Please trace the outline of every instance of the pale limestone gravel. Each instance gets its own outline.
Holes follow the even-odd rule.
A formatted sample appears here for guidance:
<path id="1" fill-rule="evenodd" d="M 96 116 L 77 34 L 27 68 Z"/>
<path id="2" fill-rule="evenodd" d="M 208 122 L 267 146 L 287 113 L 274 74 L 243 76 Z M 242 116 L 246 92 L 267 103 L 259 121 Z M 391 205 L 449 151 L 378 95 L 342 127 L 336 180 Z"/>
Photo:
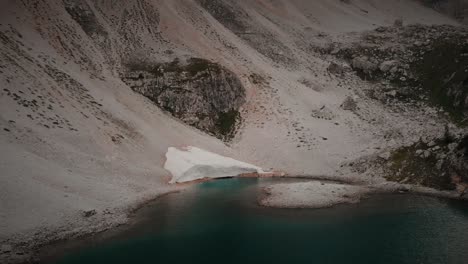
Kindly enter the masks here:
<path id="1" fill-rule="evenodd" d="M 361 186 L 357 186 L 331 183 L 327 183 L 316 181 L 304 182 L 281 184 L 275 184 L 267 187 L 264 189 L 268 195 L 259 201 L 261 205 L 270 207 L 289 208 L 324 208 L 343 203 L 354 203 L 359 202 L 361 196 L 370 192 L 369 188 Z"/>

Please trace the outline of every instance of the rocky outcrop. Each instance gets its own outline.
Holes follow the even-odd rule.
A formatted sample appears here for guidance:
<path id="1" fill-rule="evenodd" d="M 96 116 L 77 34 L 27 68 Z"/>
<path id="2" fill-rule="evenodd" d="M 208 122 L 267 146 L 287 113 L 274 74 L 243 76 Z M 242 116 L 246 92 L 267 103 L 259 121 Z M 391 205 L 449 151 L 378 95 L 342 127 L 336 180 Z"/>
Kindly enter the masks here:
<path id="1" fill-rule="evenodd" d="M 453 134 L 448 132 L 441 138 L 432 140 L 422 139 L 418 142 L 410 146 L 398 149 L 391 154 L 386 160 L 386 174 L 387 179 L 403 183 L 416 184 L 433 188 L 447 190 L 461 189 L 463 195 L 468 186 L 468 135 L 458 134 Z"/>
<path id="2" fill-rule="evenodd" d="M 424 101 L 430 104 L 439 106 L 452 116 L 455 122 L 466 125 L 468 120 L 468 30 L 462 27 L 410 25 L 403 27 L 380 27 L 366 34 L 356 43 L 342 47 L 337 51 L 331 53 L 331 48 L 324 52 L 348 61 L 357 74 L 363 79 L 384 84 L 390 91 L 383 91 L 387 94 L 393 94 L 394 99 L 409 101 Z"/>
<path id="3" fill-rule="evenodd" d="M 448 26 L 399 25 L 392 27 L 380 27 L 363 35 L 354 43 L 333 43 L 327 48 L 317 50 L 333 60 L 341 59 L 350 65 L 355 74 L 373 84 L 372 89 L 364 91 L 368 97 L 382 101 L 390 107 L 424 106 L 428 109 L 433 108 L 444 118 L 434 122 L 447 122 L 451 128 L 443 135 L 428 139 L 423 136 L 419 142 L 389 150 L 375 157 L 376 167 L 390 180 L 405 184 L 414 184 L 438 189 L 449 190 L 459 189 L 463 195 L 468 189 L 468 138 L 465 127 L 468 123 L 468 34 L 467 28 Z M 351 98 L 346 98 L 341 108 L 353 111 L 356 107 Z M 354 166 L 353 169 L 359 170 L 361 166 Z M 345 74 L 342 78 L 347 78 Z"/>
<path id="4" fill-rule="evenodd" d="M 151 64 L 140 62 L 127 63 L 127 71 L 121 74 L 121 79 L 135 91 L 147 97 L 160 107 L 186 123 L 226 141 L 234 135 L 236 124 L 240 118 L 239 109 L 245 101 L 245 91 L 240 81 L 235 74 L 221 66 L 204 59 L 193 58 L 184 63 L 176 60 L 170 63 Z"/>

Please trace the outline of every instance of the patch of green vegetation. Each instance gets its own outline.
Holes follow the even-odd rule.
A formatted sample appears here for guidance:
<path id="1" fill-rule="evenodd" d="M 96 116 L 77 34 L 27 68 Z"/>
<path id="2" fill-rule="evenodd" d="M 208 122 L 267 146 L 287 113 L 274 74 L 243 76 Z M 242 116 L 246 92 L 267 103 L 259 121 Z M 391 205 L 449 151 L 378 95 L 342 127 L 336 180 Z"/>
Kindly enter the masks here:
<path id="1" fill-rule="evenodd" d="M 391 164 L 389 168 L 390 170 L 386 177 L 387 180 L 410 184 L 416 184 L 442 190 L 453 190 L 456 186 L 453 184 L 449 174 L 445 173 L 447 169 L 445 165 L 437 169 L 437 159 L 429 149 L 430 149 L 426 144 L 418 143 L 418 144 L 408 147 L 401 148 L 393 152 L 390 160 Z M 424 157 L 416 152 L 418 150 L 425 151 L 429 151 L 431 155 Z M 444 146 L 444 143 L 439 142 L 439 146 Z"/>
<path id="2" fill-rule="evenodd" d="M 468 95 L 468 44 L 463 40 L 454 38 L 442 38 L 436 41 L 433 45 L 433 49 L 425 54 L 423 59 L 413 65 L 411 69 L 418 77 L 422 86 L 428 93 L 431 103 L 443 107 L 450 115 L 455 122 L 463 126 L 467 125 L 466 115 L 468 110 L 468 105 L 465 105 L 465 99 Z"/>
<path id="3" fill-rule="evenodd" d="M 216 121 L 216 126 L 219 132 L 224 138 L 228 138 L 232 136 L 235 130 L 236 124 L 240 117 L 240 115 L 239 111 L 233 109 L 227 112 L 221 112 L 218 116 L 217 123 Z"/>

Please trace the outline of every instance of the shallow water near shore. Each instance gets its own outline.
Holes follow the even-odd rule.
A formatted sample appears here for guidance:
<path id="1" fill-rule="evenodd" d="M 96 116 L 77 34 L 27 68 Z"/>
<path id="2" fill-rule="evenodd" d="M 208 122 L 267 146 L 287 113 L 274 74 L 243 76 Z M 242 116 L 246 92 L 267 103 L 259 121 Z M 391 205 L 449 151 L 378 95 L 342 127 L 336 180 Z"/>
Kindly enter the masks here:
<path id="1" fill-rule="evenodd" d="M 138 222 L 119 234 L 106 239 L 98 239 L 52 263 L 66 264 L 88 263 L 412 263 L 468 263 L 468 203 L 413 195 L 383 195 L 373 196 L 358 204 L 337 206 L 332 208 L 315 210 L 309 209 L 277 209 L 260 207 L 257 203 L 257 196 L 262 195 L 261 188 L 272 179 L 246 179 L 234 178 L 201 183 L 181 193 L 170 194 L 147 205 L 137 213 Z"/>

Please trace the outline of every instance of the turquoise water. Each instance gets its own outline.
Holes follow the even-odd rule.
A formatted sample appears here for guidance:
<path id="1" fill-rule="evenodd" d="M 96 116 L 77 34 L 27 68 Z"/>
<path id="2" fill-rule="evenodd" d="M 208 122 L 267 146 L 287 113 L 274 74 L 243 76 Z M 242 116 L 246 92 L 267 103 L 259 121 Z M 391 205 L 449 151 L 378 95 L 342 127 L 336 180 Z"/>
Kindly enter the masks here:
<path id="1" fill-rule="evenodd" d="M 229 179 L 203 183 L 187 191 L 162 198 L 142 209 L 138 214 L 139 223 L 111 238 L 88 241 L 86 247 L 74 251 L 57 262 L 61 264 L 90 263 L 292 263 L 406 263 L 417 264 L 468 263 L 468 204 L 464 203 L 420 196 L 398 195 L 375 196 L 355 205 L 343 205 L 328 209 L 313 210 L 303 209 L 275 209 L 258 207 L 256 197 L 261 194 L 260 189 L 265 180 L 249 179 Z"/>

